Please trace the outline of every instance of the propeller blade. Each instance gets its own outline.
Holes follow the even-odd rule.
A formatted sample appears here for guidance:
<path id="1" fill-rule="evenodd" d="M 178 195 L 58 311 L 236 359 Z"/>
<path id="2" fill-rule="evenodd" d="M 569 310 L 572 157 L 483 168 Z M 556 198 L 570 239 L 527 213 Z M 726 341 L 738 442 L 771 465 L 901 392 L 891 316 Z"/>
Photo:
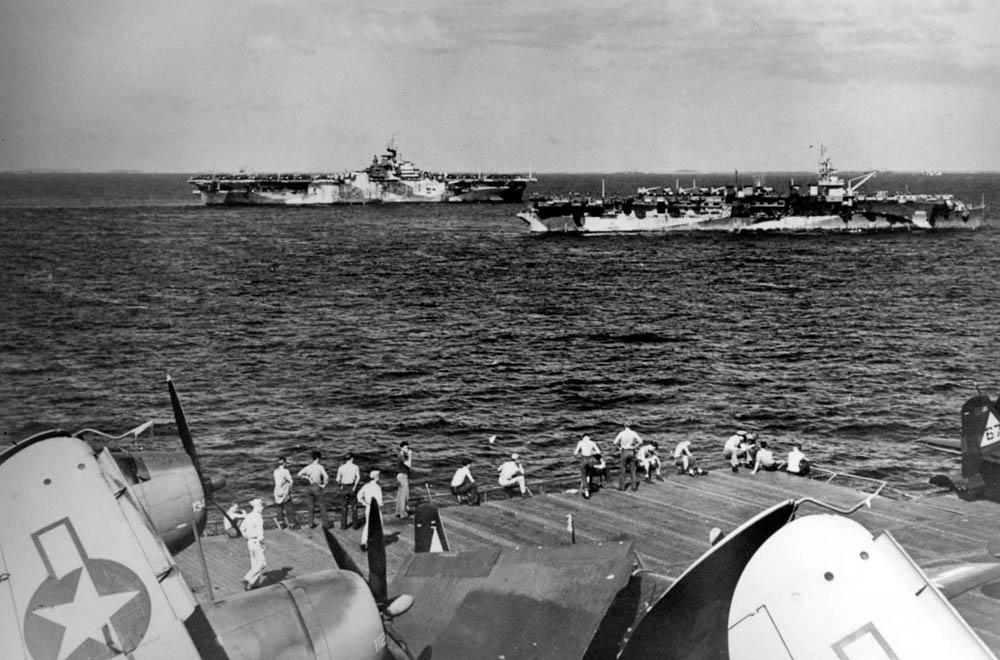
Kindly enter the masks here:
<path id="1" fill-rule="evenodd" d="M 224 508 L 213 499 L 212 493 L 225 485 L 225 479 L 210 480 L 206 478 L 203 473 L 197 451 L 184 414 L 181 404 L 171 377 L 167 375 L 167 384 L 178 433 L 184 449 L 189 457 L 202 485 L 206 501 L 218 509 L 240 537 L 242 536 L 239 526 L 228 514 Z"/>
<path id="2" fill-rule="evenodd" d="M 168 374 L 167 382 L 177 429 L 184 449 L 190 458 L 197 474 L 203 483 L 205 481 L 193 439 L 189 430 L 184 413 L 172 380 Z"/>
<path id="3" fill-rule="evenodd" d="M 383 618 L 383 627 L 388 637 L 396 646 L 403 655 L 401 657 L 396 649 L 390 649 L 392 655 L 400 660 L 416 660 L 405 641 L 389 620 Z"/>
<path id="4" fill-rule="evenodd" d="M 326 541 L 335 562 L 339 568 L 353 572 L 364 577 L 360 568 L 353 559 L 341 545 L 338 539 L 332 533 L 329 529 L 324 527 L 323 530 Z"/>
<path id="5" fill-rule="evenodd" d="M 369 570 L 369 585 L 376 602 L 382 610 L 386 606 L 388 597 L 387 576 L 387 563 L 382 520 L 378 502 L 374 498 L 369 502 L 367 523 L 368 527 L 367 549 Z"/>

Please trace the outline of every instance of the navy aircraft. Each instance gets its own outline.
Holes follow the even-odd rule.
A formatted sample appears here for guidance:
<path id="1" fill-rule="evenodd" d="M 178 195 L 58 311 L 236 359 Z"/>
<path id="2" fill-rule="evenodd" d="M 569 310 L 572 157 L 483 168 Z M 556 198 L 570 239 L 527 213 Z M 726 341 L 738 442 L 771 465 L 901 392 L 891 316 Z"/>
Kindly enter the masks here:
<path id="1" fill-rule="evenodd" d="M 935 475 L 929 482 L 953 491 L 961 498 L 967 500 L 985 499 L 1000 502 L 1000 413 L 1000 399 L 993 401 L 984 393 L 978 393 L 965 402 L 961 410 L 961 440 L 941 439 L 930 439 L 922 441 L 934 448 L 956 454 L 961 457 L 961 481 L 956 481 L 946 475 Z"/>
<path id="2" fill-rule="evenodd" d="M 204 481 L 190 451 L 152 462 L 149 454 L 115 455 L 106 447 L 96 453 L 88 442 L 61 431 L 38 434 L 0 452 L 0 659 L 101 660 L 109 658 L 203 660 L 297 658 L 311 660 L 410 660 L 404 644 L 392 630 L 391 619 L 405 612 L 413 600 L 405 596 L 390 600 L 384 592 L 375 593 L 358 573 L 337 567 L 201 604 L 197 602 L 174 561 L 167 543 L 182 548 L 197 538 L 193 531 L 204 526 Z M 175 415 L 183 437 L 187 427 L 171 383 Z M 133 474 L 122 469 L 121 464 L 139 467 Z M 172 520 L 184 534 L 167 526 Z"/>
<path id="3" fill-rule="evenodd" d="M 97 453 L 83 440 L 61 432 L 36 435 L 0 453 L 0 657 L 38 660 L 171 659 L 440 660 L 478 658 L 577 660 L 660 658 L 708 659 L 893 657 L 903 659 L 933 657 L 996 658 L 948 602 L 948 598 L 999 577 L 1000 564 L 984 564 L 924 574 L 887 532 L 876 538 L 838 509 L 821 515 L 799 515 L 804 504 L 821 504 L 805 499 L 778 503 L 724 536 L 675 580 L 644 569 L 631 543 L 585 544 L 559 548 L 491 548 L 467 552 L 451 552 L 439 515 L 432 508 L 418 515 L 420 548 L 398 572 L 390 589 L 386 587 L 384 540 L 375 503 L 369 511 L 368 581 L 329 531 L 325 535 L 337 568 L 198 604 L 131 480 L 107 447 Z M 144 484 L 148 501 L 167 501 L 181 482 L 157 477 L 155 470 Z M 179 405 L 174 406 L 179 428 L 186 427 Z M 185 501 L 198 494 L 196 488 L 178 496 Z"/>
<path id="4" fill-rule="evenodd" d="M 111 454 L 156 531 L 172 554 L 177 554 L 195 541 L 197 535 L 203 532 L 207 521 L 207 503 L 211 503 L 228 518 L 224 509 L 215 502 L 213 494 L 225 486 L 225 478 L 209 477 L 203 473 L 200 460 L 172 379 L 167 375 L 167 383 L 178 434 L 185 452 L 141 449 L 124 449 L 116 443 L 130 437 L 135 443 L 146 432 L 151 430 L 153 423 L 149 421 L 119 436 L 112 437 L 95 429 L 85 429 L 72 434 L 87 441 L 97 450 L 108 447 Z"/>

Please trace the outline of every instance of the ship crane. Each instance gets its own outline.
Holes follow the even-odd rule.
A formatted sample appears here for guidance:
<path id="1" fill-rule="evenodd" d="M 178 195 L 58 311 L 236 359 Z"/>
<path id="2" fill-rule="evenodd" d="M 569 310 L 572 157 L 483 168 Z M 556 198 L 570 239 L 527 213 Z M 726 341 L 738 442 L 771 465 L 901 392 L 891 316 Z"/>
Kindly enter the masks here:
<path id="1" fill-rule="evenodd" d="M 857 189 L 877 174 L 879 170 L 872 170 L 871 172 L 852 178 L 847 181 L 847 191 L 848 195 L 853 195 Z"/>

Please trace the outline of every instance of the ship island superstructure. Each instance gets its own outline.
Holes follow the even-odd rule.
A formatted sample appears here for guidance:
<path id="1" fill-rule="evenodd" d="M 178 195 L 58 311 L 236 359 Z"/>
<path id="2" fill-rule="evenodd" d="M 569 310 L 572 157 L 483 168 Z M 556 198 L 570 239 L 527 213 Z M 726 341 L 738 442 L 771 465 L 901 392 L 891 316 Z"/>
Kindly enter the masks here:
<path id="1" fill-rule="evenodd" d="M 537 180 L 529 174 L 455 174 L 426 172 L 402 157 L 392 139 L 382 155 L 373 157 L 371 164 L 361 170 L 332 173 L 251 173 L 245 172 L 195 175 L 188 180 L 205 205 L 332 205 L 336 204 L 470 202 L 505 203 L 520 203 L 528 183 Z"/>

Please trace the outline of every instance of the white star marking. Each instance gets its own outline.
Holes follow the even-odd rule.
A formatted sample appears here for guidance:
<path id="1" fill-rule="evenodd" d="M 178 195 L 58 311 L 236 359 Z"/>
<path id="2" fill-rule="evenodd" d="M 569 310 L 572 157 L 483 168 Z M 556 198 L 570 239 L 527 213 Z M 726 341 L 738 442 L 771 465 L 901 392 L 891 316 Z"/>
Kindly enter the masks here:
<path id="1" fill-rule="evenodd" d="M 88 639 L 93 639 L 104 645 L 105 641 L 101 628 L 106 624 L 110 625 L 110 618 L 137 595 L 139 591 L 124 592 L 102 596 L 97 593 L 88 571 L 83 568 L 73 599 L 67 603 L 45 608 L 39 608 L 34 613 L 65 628 L 56 660 L 64 660 Z"/>

